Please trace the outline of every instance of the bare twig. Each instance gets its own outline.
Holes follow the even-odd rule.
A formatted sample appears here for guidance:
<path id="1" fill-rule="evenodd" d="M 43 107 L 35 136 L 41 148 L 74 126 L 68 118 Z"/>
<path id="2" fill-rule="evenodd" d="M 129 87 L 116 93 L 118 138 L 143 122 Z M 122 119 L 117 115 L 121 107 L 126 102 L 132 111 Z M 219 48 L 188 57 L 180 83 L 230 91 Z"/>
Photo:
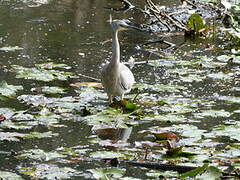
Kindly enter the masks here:
<path id="1" fill-rule="evenodd" d="M 82 74 L 78 74 L 79 76 L 93 80 L 99 82 L 101 82 L 101 80 L 87 75 Z"/>

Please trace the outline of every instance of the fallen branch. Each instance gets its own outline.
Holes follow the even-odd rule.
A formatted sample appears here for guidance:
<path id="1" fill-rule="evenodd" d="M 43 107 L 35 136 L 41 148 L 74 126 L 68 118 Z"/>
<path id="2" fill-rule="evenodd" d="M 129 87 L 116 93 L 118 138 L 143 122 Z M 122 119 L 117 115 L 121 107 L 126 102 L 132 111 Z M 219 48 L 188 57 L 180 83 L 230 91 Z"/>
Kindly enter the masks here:
<path id="1" fill-rule="evenodd" d="M 180 173 L 185 173 L 192 170 L 196 169 L 198 167 L 192 166 L 187 166 L 171 164 L 158 163 L 154 162 L 146 162 L 130 161 L 122 161 L 125 163 L 129 165 L 135 166 L 144 167 L 152 169 L 160 170 L 165 171 L 176 171 Z"/>
<path id="2" fill-rule="evenodd" d="M 99 82 L 101 82 L 101 80 L 87 75 L 82 74 L 78 74 L 79 76 L 93 80 Z"/>

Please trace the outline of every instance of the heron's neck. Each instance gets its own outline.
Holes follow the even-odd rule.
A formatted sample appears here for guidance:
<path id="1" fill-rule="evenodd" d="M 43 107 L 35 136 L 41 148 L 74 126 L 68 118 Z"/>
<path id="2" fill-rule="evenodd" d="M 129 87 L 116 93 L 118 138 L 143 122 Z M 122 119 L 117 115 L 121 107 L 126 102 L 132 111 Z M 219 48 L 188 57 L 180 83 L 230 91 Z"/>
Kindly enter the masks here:
<path id="1" fill-rule="evenodd" d="M 112 34 L 112 59 L 110 63 L 114 65 L 118 65 L 120 62 L 120 46 L 118 40 L 118 31 L 116 30 L 117 31 L 113 31 Z"/>

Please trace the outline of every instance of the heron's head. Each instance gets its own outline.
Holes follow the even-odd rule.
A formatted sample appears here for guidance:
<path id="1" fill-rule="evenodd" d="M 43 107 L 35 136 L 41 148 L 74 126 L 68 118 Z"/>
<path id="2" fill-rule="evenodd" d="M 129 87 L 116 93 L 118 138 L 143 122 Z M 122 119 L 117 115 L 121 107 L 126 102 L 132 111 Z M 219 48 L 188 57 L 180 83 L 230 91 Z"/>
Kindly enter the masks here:
<path id="1" fill-rule="evenodd" d="M 118 30 L 125 30 L 132 27 L 131 24 L 132 23 L 128 20 L 113 20 L 111 23 L 111 25 L 114 31 L 115 29 L 115 31 Z"/>

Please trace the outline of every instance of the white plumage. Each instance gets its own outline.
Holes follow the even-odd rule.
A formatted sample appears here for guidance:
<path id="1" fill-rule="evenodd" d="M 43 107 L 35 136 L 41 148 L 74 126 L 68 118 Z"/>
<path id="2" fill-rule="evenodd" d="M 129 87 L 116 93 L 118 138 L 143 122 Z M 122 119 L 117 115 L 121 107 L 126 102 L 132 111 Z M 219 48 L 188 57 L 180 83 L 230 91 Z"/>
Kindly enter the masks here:
<path id="1" fill-rule="evenodd" d="M 108 96 L 109 102 L 110 103 L 112 103 L 112 98 L 118 96 L 122 99 L 123 99 L 124 94 L 130 92 L 131 88 L 135 81 L 134 78 L 133 74 L 129 68 L 120 62 L 120 46 L 118 40 L 118 32 L 129 27 L 132 27 L 127 23 L 130 21 L 124 20 L 114 20 L 111 22 L 112 30 L 112 58 L 110 62 L 103 67 L 102 72 L 102 82 L 104 89 Z"/>

